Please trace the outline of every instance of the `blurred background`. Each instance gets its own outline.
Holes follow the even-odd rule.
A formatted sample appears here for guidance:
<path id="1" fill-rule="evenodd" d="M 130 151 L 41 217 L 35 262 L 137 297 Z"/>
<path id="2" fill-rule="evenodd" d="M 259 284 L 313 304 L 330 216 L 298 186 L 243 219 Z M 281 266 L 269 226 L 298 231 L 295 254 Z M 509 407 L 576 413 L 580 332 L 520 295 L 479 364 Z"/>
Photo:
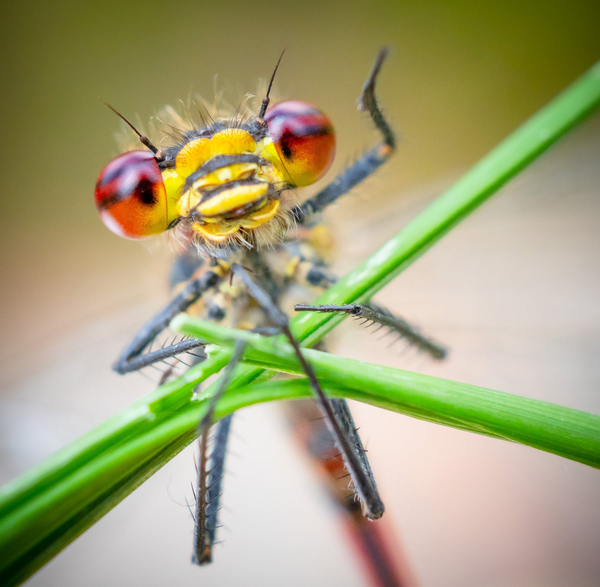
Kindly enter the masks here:
<path id="1" fill-rule="evenodd" d="M 134 330 L 166 300 L 169 252 L 158 244 L 118 240 L 98 219 L 92 197 L 96 176 L 118 151 L 115 135 L 123 127 L 99 99 L 108 101 L 130 118 L 146 121 L 161 107 L 200 94 L 212 101 L 216 86 L 234 104 L 268 77 L 283 47 L 287 50 L 275 84 L 279 97 L 313 102 L 330 115 L 338 134 L 338 153 L 334 167 L 316 190 L 377 138 L 368 121 L 356 112 L 355 100 L 379 47 L 387 43 L 394 50 L 380 77 L 379 98 L 402 137 L 398 154 L 390 165 L 328 212 L 339 242 L 335 271 L 346 272 L 377 249 L 474 163 L 600 57 L 600 5 L 593 0 L 482 2 L 231 2 L 34 2 L 5 4 L 2 9 L 0 106 L 3 138 L 1 214 L 2 308 L 0 391 L 0 482 L 8 481 L 152 389 L 154 384 L 135 374 L 121 379 L 109 367 Z M 600 117 L 598 113 L 554 147 L 387 288 L 377 298 L 450 347 L 450 359 L 439 365 L 399 345 L 392 347 L 349 322 L 336 331 L 332 343 L 336 352 L 600 413 L 600 328 L 598 260 L 600 253 Z M 421 586 L 590 586 L 600 584 L 600 474 L 593 469 L 524 447 L 439 427 L 358 404 L 355 410 L 386 504 Z M 225 489 L 222 540 L 211 568 L 198 569 L 189 564 L 193 525 L 184 503 L 194 473 L 191 449 L 183 452 L 33 578 L 30 585 L 343 585 L 348 587 L 366 584 L 337 518 L 287 430 L 278 405 L 262 405 L 242 411 L 237 418 Z"/>

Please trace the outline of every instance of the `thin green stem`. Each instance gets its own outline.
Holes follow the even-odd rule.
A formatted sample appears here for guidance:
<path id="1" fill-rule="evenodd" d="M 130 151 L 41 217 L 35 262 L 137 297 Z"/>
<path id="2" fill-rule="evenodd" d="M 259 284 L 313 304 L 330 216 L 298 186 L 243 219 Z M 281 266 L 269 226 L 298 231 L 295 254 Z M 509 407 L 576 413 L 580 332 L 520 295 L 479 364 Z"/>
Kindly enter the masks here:
<path id="1" fill-rule="evenodd" d="M 314 350 L 308 349 L 303 352 L 323 384 L 330 389 L 343 390 L 343 394 L 361 401 L 445 425 L 518 442 L 595 467 L 600 469 L 600 416 L 591 414 L 533 399 L 393 368 L 370 364 Z M 232 345 L 237 340 L 244 340 L 248 349 L 244 359 L 263 368 L 302 375 L 303 372 L 290 345 L 280 339 L 266 338 L 249 332 L 230 329 L 181 314 L 172 324 L 177 331 L 217 344 Z M 243 394 L 252 388 L 264 387 L 265 384 L 252 384 L 234 392 Z"/>

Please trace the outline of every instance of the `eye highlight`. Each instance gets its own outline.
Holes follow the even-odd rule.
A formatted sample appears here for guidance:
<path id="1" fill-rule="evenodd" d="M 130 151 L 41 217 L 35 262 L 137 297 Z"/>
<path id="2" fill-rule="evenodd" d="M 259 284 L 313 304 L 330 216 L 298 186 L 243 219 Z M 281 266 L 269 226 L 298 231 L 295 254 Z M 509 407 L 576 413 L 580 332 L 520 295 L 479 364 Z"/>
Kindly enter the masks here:
<path id="1" fill-rule="evenodd" d="M 308 103 L 299 101 L 286 101 L 274 105 L 267 112 L 265 117 L 271 137 L 281 160 L 296 186 L 300 187 L 309 185 L 315 182 L 324 175 L 332 164 L 335 153 L 335 136 L 332 124 L 328 117 L 314 106 Z"/>
<path id="2" fill-rule="evenodd" d="M 124 238 L 137 239 L 153 235 L 165 231 L 169 222 L 169 210 L 167 195 L 162 175 L 153 154 L 147 151 L 131 151 L 116 157 L 104 168 L 97 180 L 95 192 L 96 206 L 105 225 L 114 233 Z"/>

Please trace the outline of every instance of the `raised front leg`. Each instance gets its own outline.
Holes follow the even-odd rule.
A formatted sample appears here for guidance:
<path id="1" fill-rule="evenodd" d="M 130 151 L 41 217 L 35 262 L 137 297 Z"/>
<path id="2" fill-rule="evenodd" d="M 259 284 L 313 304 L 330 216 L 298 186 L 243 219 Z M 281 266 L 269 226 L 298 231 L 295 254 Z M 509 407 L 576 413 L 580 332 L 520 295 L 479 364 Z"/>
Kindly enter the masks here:
<path id="1" fill-rule="evenodd" d="M 392 155 L 396 147 L 395 134 L 385 118 L 376 98 L 375 91 L 376 80 L 384 60 L 389 52 L 387 48 L 383 48 L 378 55 L 369 77 L 363 87 L 363 91 L 358 102 L 359 110 L 368 112 L 371 116 L 375 125 L 382 135 L 382 142 L 367 152 L 348 168 L 337 176 L 332 182 L 316 195 L 297 208 L 294 212 L 298 222 L 303 223 L 312 215 L 321 211 L 373 173 Z"/>

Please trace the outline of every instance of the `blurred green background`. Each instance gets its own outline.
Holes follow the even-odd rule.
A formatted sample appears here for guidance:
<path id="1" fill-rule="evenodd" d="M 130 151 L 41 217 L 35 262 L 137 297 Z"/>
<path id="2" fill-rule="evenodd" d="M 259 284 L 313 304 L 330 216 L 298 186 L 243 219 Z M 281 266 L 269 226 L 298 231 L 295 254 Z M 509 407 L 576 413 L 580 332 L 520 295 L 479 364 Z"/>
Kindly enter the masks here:
<path id="1" fill-rule="evenodd" d="M 6 481 L 153 387 L 143 379 L 117 378 L 108 365 L 139 324 L 165 300 L 168 253 L 157 244 L 118 240 L 99 221 L 92 197 L 97 174 L 118 151 L 115 135 L 123 126 L 101 102 L 105 100 L 132 119 L 148 120 L 160 108 L 198 94 L 213 100 L 215 84 L 234 105 L 269 76 L 282 48 L 287 49 L 275 83 L 278 97 L 311 101 L 329 114 L 337 131 L 339 155 L 324 182 L 377 139 L 368 121 L 356 112 L 356 97 L 380 46 L 393 48 L 380 79 L 379 97 L 402 139 L 398 155 L 389 166 L 327 215 L 340 227 L 341 270 L 351 268 L 395 232 L 442 189 L 600 58 L 600 3 L 594 0 L 478 2 L 454 1 L 362 2 L 148 2 L 4 2 L 0 18 L 0 107 L 4 148 L 0 223 L 2 324 L 0 386 L 0 481 Z M 452 347 L 452 359 L 443 367 L 389 355 L 346 328 L 346 354 L 597 411 L 599 334 L 598 300 L 600 117 L 596 115 L 503 197 L 499 196 L 402 277 L 402 289 L 387 291 L 387 300 Z M 592 586 L 600 579 L 597 557 L 600 487 L 597 472 L 539 453 L 359 407 L 391 511 L 406 537 L 408 553 L 424 585 Z M 277 419 L 256 410 L 246 425 L 252 448 L 226 489 L 236 510 L 232 538 L 213 568 L 199 572 L 187 564 L 191 524 L 182 502 L 193 472 L 190 457 L 168 466 L 33 580 L 34 585 L 162 585 L 166 584 L 364 585 L 332 520 L 316 528 L 328 509 L 313 504 L 291 444 L 270 431 Z"/>

